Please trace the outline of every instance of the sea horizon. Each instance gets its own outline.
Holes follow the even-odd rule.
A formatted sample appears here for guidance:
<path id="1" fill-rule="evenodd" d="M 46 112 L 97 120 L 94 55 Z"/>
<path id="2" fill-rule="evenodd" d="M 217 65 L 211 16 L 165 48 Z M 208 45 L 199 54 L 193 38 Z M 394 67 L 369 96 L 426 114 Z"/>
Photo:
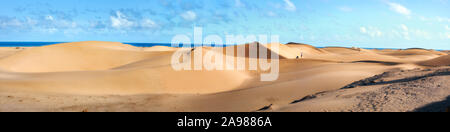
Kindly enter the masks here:
<path id="1" fill-rule="evenodd" d="M 0 41 L 0 47 L 36 47 L 52 45 L 64 43 L 72 43 L 70 42 L 49 42 L 29 41 L 25 41 L 21 42 L 17 41 Z M 121 43 L 131 45 L 137 47 L 151 47 L 158 46 L 177 47 L 183 47 L 183 45 L 176 46 L 172 46 L 172 44 L 170 43 L 153 43 L 135 42 L 119 42 Z M 370 47 L 358 47 L 356 48 L 371 49 L 375 49 L 379 50 L 388 49 L 392 49 L 396 50 L 403 49 L 428 49 L 426 48 L 415 47 L 409 48 L 388 48 Z M 215 47 L 215 44 L 209 44 L 211 45 L 205 44 L 196 44 L 192 43 L 190 47 L 197 47 L 206 46 Z M 346 47 L 344 46 L 332 46 L 334 45 L 328 46 L 315 46 L 311 44 L 307 44 L 318 48 L 337 47 Z M 429 49 L 439 51 L 447 50 L 449 49 Z M 223 46 L 235 45 L 237 44 L 223 44 Z M 77 42 L 79 41 L 74 41 Z M 352 47 L 347 47 L 350 48 Z"/>

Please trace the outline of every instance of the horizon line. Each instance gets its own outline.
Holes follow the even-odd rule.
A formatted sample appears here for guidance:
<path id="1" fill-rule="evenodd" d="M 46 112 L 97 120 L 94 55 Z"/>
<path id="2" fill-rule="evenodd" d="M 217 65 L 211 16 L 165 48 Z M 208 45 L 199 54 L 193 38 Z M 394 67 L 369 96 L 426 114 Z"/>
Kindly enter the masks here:
<path id="1" fill-rule="evenodd" d="M 313 46 L 317 48 L 330 48 L 334 47 L 351 48 L 373 49 L 397 49 L 395 50 L 402 49 L 424 49 L 440 51 L 449 50 L 447 49 L 436 49 L 430 48 L 432 49 L 426 48 L 417 47 L 405 48 L 386 48 L 366 47 L 355 47 L 335 46 L 332 45 L 328 46 L 316 46 L 312 44 L 301 43 L 293 42 L 290 42 L 286 43 L 279 43 L 282 44 L 302 44 L 309 45 Z M 83 42 L 93 41 L 97 41 L 99 40 L 89 40 L 87 41 L 73 41 L 67 42 L 47 41 L 0 41 L 0 48 L 1 47 L 40 47 L 38 46 L 5 46 L 1 45 L 1 43 L 49 43 L 47 44 L 40 45 L 42 46 L 58 44 L 64 43 Z M 151 47 L 160 45 L 161 46 L 165 46 L 170 45 L 173 43 L 160 42 L 162 43 L 155 42 L 118 42 L 120 43 L 126 44 L 138 47 Z M 142 46 L 132 45 L 134 44 L 156 44 L 152 46 Z M 225 46 L 238 45 L 243 45 L 241 44 L 221 44 Z M 200 45 L 206 45 L 204 44 L 198 44 L 192 43 L 188 45 L 192 45 L 196 46 Z M 117 42 L 119 41 L 98 41 L 100 42 Z M 243 43 L 246 44 L 250 44 L 248 43 Z M 213 45 L 215 44 L 210 44 Z M 168 46 L 171 47 L 173 46 Z"/>

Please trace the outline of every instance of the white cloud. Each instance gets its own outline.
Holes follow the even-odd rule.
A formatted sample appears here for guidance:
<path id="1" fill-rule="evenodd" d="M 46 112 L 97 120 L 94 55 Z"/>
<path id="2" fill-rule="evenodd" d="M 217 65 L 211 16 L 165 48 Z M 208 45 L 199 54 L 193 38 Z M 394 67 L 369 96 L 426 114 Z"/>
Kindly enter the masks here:
<path id="1" fill-rule="evenodd" d="M 284 0 L 285 4 L 285 9 L 289 11 L 296 11 L 296 6 L 289 0 Z"/>
<path id="2" fill-rule="evenodd" d="M 192 11 L 188 11 L 183 13 L 182 12 L 181 17 L 186 20 L 191 21 L 195 20 L 197 17 L 196 13 Z"/>
<path id="3" fill-rule="evenodd" d="M 408 16 L 411 14 L 411 11 L 404 6 L 397 3 L 390 2 L 386 3 L 390 6 L 391 10 L 392 10 L 400 14 Z"/>
<path id="4" fill-rule="evenodd" d="M 54 17 L 50 15 L 49 15 L 45 17 L 46 20 L 53 21 L 54 19 Z"/>
<path id="5" fill-rule="evenodd" d="M 418 37 L 419 37 L 427 39 L 431 39 L 432 38 L 429 32 L 422 30 L 416 30 L 412 32 L 417 36 Z"/>
<path id="6" fill-rule="evenodd" d="M 77 23 L 73 21 L 54 17 L 53 15 L 45 15 L 47 16 L 40 17 L 40 15 L 37 19 L 29 18 L 31 17 L 26 17 L 22 19 L 18 19 L 14 17 L 0 17 L 0 29 L 8 30 L 25 32 L 34 31 L 51 34 L 61 31 L 69 29 L 73 29 L 78 27 L 78 23 Z"/>
<path id="7" fill-rule="evenodd" d="M 117 10 L 115 15 L 110 17 L 111 21 L 111 25 L 113 28 L 120 29 L 150 29 L 159 27 L 159 26 L 156 22 L 151 19 L 147 18 L 139 19 L 132 19 L 126 16 L 126 15 L 119 11 L 118 12 Z M 100 26 L 98 27 L 102 28 L 102 23 L 94 23 L 93 27 Z"/>
<path id="8" fill-rule="evenodd" d="M 442 39 L 450 39 L 450 32 L 446 32 L 448 33 L 439 33 L 439 37 Z"/>
<path id="9" fill-rule="evenodd" d="M 379 37 L 382 36 L 382 32 L 378 30 L 374 33 L 377 33 L 375 35 Z"/>
<path id="10" fill-rule="evenodd" d="M 367 29 L 364 27 L 360 27 L 360 32 L 363 33 L 367 33 Z"/>
<path id="11" fill-rule="evenodd" d="M 431 39 L 433 38 L 431 33 L 424 30 L 417 29 L 411 28 L 405 25 L 406 24 L 402 24 L 399 26 L 400 32 L 399 30 L 400 34 L 400 37 L 402 37 L 407 40 L 411 40 L 411 38 L 416 38 Z"/>
<path id="12" fill-rule="evenodd" d="M 349 7 L 345 6 L 341 6 L 343 7 L 339 7 L 338 9 L 344 12 L 349 12 L 353 11 L 353 9 Z"/>
<path id="13" fill-rule="evenodd" d="M 159 26 L 157 25 L 153 20 L 149 19 L 145 19 L 141 22 L 141 26 L 144 28 L 155 28 Z"/>
<path id="14" fill-rule="evenodd" d="M 428 21 L 429 19 L 423 16 L 421 16 L 418 18 L 422 21 Z"/>
<path id="15" fill-rule="evenodd" d="M 445 34 L 447 35 L 445 37 L 448 39 L 450 39 L 450 28 L 447 24 L 445 27 L 445 28 L 447 31 Z"/>
<path id="16" fill-rule="evenodd" d="M 58 29 L 54 28 L 49 28 L 45 29 L 40 30 L 45 33 L 52 34 L 58 31 Z"/>
<path id="17" fill-rule="evenodd" d="M 403 31 L 408 31 L 408 27 L 404 24 L 401 24 L 400 26 Z"/>
<path id="18" fill-rule="evenodd" d="M 60 26 L 70 28 L 75 28 L 79 25 L 75 22 L 74 22 L 63 20 L 65 21 L 60 21 L 59 24 Z"/>
<path id="19" fill-rule="evenodd" d="M 241 0 L 235 0 L 235 6 L 238 7 L 245 7 L 246 5 L 244 3 L 243 4 Z"/>
<path id="20" fill-rule="evenodd" d="M 4 18 L 6 19 L 1 19 L 0 22 L 0 28 L 6 28 L 17 27 L 21 27 L 23 26 L 23 22 L 20 21 L 20 20 L 13 18 L 15 19 Z"/>
<path id="21" fill-rule="evenodd" d="M 400 27 L 400 28 L 402 31 L 402 35 L 404 39 L 408 40 L 412 39 L 410 37 L 409 29 L 405 24 L 401 24 Z"/>
<path id="22" fill-rule="evenodd" d="M 450 22 L 450 19 L 443 17 L 437 16 L 436 19 L 438 22 Z"/>
<path id="23" fill-rule="evenodd" d="M 73 37 L 77 36 L 82 33 L 86 31 L 80 28 L 74 28 L 72 29 L 67 29 L 63 31 L 63 34 L 66 36 Z"/>
<path id="24" fill-rule="evenodd" d="M 391 31 L 392 35 L 389 35 L 390 38 L 401 37 L 402 37 L 402 34 L 396 30 L 392 29 Z"/>
<path id="25" fill-rule="evenodd" d="M 360 27 L 360 31 L 363 35 L 364 34 L 368 35 L 373 38 L 376 37 L 381 37 L 383 34 L 383 32 L 378 29 L 379 28 L 369 26 L 367 27 Z"/>
<path id="26" fill-rule="evenodd" d="M 270 11 L 266 13 L 268 14 L 267 15 L 271 17 L 274 17 L 278 15 L 274 12 Z"/>
<path id="27" fill-rule="evenodd" d="M 412 40 L 411 39 L 409 35 L 409 32 L 403 32 L 402 34 L 404 39 L 408 40 Z"/>
<path id="28" fill-rule="evenodd" d="M 436 22 L 440 22 L 444 23 L 446 22 L 450 23 L 450 18 L 439 16 L 433 17 L 429 17 L 421 16 L 420 15 L 419 20 L 423 21 L 427 21 L 432 22 L 430 21 Z"/>
<path id="29" fill-rule="evenodd" d="M 120 11 L 116 11 L 116 12 L 115 16 L 111 16 L 110 18 L 111 22 L 111 26 L 115 28 L 126 28 L 130 27 L 134 25 L 134 22 L 131 21 L 126 18 L 127 17 L 123 15 Z"/>

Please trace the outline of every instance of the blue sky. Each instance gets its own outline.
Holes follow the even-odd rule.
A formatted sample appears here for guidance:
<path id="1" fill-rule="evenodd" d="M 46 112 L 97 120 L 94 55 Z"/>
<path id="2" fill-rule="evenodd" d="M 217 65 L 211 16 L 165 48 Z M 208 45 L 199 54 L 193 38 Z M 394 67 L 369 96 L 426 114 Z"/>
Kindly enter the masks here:
<path id="1" fill-rule="evenodd" d="M 450 41 L 450 0 L 125 0 L 2 0 L 0 6 L 0 41 L 54 41 L 61 42 L 94 40 L 128 42 L 154 42 L 169 43 L 174 36 L 178 34 L 193 35 L 193 26 L 203 27 L 204 36 L 211 34 L 219 35 L 225 38 L 226 35 L 252 35 L 265 34 L 280 35 L 280 41 L 284 43 L 289 42 L 299 42 L 311 44 L 317 46 L 345 46 L 393 48 L 405 48 L 416 47 L 440 49 L 449 49 Z"/>

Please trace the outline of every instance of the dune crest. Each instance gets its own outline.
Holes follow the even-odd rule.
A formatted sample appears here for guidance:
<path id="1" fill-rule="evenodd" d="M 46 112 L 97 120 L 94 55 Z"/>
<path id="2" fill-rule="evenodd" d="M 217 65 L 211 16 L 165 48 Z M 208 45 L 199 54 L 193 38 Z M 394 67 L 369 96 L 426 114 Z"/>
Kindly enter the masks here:
<path id="1" fill-rule="evenodd" d="M 425 61 L 420 62 L 417 64 L 427 66 L 432 66 L 436 67 L 439 66 L 450 66 L 450 55 L 445 55 L 447 56 L 442 56 L 437 58 Z"/>
<path id="2" fill-rule="evenodd" d="M 66 43 L 47 46 L 29 48 L 17 53 L 4 58 L 0 59 L 0 68 L 12 72 L 32 72 L 36 73 L 43 72 L 56 72 L 79 71 L 107 70 L 116 67 L 137 61 L 138 61 L 159 53 L 143 52 L 139 48 L 124 44 L 115 42 L 86 41 L 88 42 L 82 42 Z"/>
<path id="3" fill-rule="evenodd" d="M 409 112 L 413 111 L 424 112 L 444 112 L 447 107 L 448 107 L 450 90 L 448 79 L 450 78 L 450 68 L 436 68 L 424 70 L 417 69 L 413 70 L 397 70 L 391 71 L 358 81 L 346 86 L 339 90 L 318 93 L 310 95 L 294 101 L 289 105 L 275 110 L 273 111 L 304 111 L 302 112 L 313 111 L 340 112 L 340 111 L 349 112 Z"/>
<path id="4" fill-rule="evenodd" d="M 216 49 L 212 47 L 178 48 L 159 46 L 146 48 L 111 42 L 90 41 L 61 44 L 17 50 L 11 49 L 0 50 L 0 55 L 4 55 L 0 60 L 0 111 L 86 111 L 190 111 L 194 112 L 201 111 L 209 112 L 214 111 L 256 111 L 266 106 L 270 106 L 269 110 L 305 110 L 295 105 L 289 106 L 291 102 L 316 93 L 337 90 L 353 82 L 385 72 L 395 70 L 423 69 L 432 66 L 443 66 L 448 65 L 448 54 L 438 51 L 418 49 L 398 50 L 376 50 L 338 47 L 318 48 L 304 44 L 284 44 L 276 43 L 266 44 L 252 43 Z M 177 71 L 172 68 L 171 61 L 174 53 L 179 50 L 184 54 L 193 58 L 195 53 L 201 51 L 203 59 L 208 54 L 228 56 L 227 49 L 234 51 L 231 55 L 235 59 L 245 59 L 247 67 L 251 52 L 259 56 L 260 48 L 268 52 L 268 59 L 273 55 L 279 55 L 279 79 L 271 82 L 260 82 L 261 70 L 185 70 Z M 238 47 L 243 47 L 245 54 L 237 56 Z M 323 102 L 324 105 L 341 104 L 346 102 Z M 274 45 L 278 46 L 279 50 L 272 49 Z M 258 48 L 254 52 L 250 47 Z"/>
<path id="5" fill-rule="evenodd" d="M 297 51 L 295 52 L 302 54 L 310 56 L 312 55 L 327 54 L 329 53 L 326 51 L 315 47 L 307 44 L 291 43 L 285 45 L 295 50 Z"/>
<path id="6" fill-rule="evenodd" d="M 7 92 L 45 93 L 60 94 L 91 95 L 122 95 L 145 94 L 204 94 L 222 92 L 238 89 L 250 76 L 246 72 L 230 71 L 176 71 L 172 69 L 170 61 L 175 48 L 163 47 L 140 48 L 120 43 L 108 42 L 88 41 L 90 42 L 82 42 L 68 43 L 39 47 L 30 48 L 0 60 L 0 68 L 4 70 L 0 74 L 0 82 L 4 87 L 0 88 L 0 91 Z"/>

